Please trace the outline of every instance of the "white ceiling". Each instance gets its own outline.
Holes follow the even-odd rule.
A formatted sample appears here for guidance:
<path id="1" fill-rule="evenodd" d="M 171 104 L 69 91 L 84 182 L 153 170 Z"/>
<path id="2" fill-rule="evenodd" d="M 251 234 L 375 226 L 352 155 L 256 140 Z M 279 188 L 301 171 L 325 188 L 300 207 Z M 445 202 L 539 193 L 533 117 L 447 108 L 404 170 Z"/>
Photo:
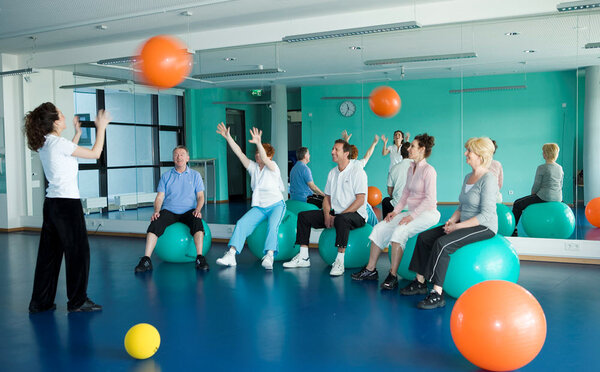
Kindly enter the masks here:
<path id="1" fill-rule="evenodd" d="M 101 59 L 134 55 L 141 42 L 152 35 L 166 33 L 179 35 L 195 52 L 193 74 L 280 67 L 284 73 L 213 79 L 208 83 L 187 79 L 180 87 L 201 88 L 213 86 L 233 87 L 267 87 L 274 83 L 292 86 L 400 80 L 403 69 L 405 79 L 437 78 L 574 69 L 578 67 L 599 64 L 600 49 L 584 49 L 585 43 L 600 42 L 600 12 L 588 11 L 561 13 L 556 11 L 557 1 L 539 0 L 518 1 L 464 0 L 381 0 L 374 2 L 350 0 L 256 0 L 162 1 L 158 0 L 119 2 L 114 0 L 98 2 L 55 0 L 16 1 L 0 0 L 0 51 L 20 55 L 23 67 L 54 68 L 119 79 L 136 80 L 130 66 L 105 67 L 90 63 Z M 407 21 L 415 20 L 423 26 L 419 29 L 298 43 L 281 42 L 282 36 Z M 459 53 L 475 52 L 478 56 L 471 59 L 408 63 L 402 65 L 365 66 L 365 60 Z M 100 24 L 107 25 L 107 30 L 95 29 Z M 184 11 L 191 11 L 193 16 L 179 15 Z M 506 36 L 507 32 L 519 32 L 517 36 Z"/>

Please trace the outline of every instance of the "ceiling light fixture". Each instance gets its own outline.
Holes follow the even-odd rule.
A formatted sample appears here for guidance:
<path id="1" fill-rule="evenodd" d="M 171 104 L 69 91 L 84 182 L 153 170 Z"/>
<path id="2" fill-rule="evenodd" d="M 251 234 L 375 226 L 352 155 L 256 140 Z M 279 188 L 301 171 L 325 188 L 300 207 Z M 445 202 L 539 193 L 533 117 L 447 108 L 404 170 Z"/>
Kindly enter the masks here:
<path id="1" fill-rule="evenodd" d="M 58 88 L 62 89 L 74 89 L 83 88 L 100 87 L 117 85 L 126 84 L 129 82 L 126 80 L 114 80 L 110 81 L 102 82 L 89 83 L 85 83 L 69 85 L 63 85 Z"/>
<path id="2" fill-rule="evenodd" d="M 98 25 L 97 24 L 96 29 L 101 30 L 103 31 L 108 29 L 108 26 L 104 24 L 100 24 L 102 25 Z"/>
<path id="3" fill-rule="evenodd" d="M 557 10 L 560 12 L 574 11 L 583 10 L 587 10 L 596 8 L 600 8 L 600 2 L 596 1 L 591 1 L 578 1 L 559 3 L 557 6 Z"/>
<path id="4" fill-rule="evenodd" d="M 182 16 L 190 17 L 194 14 L 190 11 L 186 10 L 187 11 L 184 11 L 180 13 L 178 13 Z"/>
<path id="5" fill-rule="evenodd" d="M 585 44 L 584 48 L 587 49 L 593 49 L 600 48 L 600 42 L 592 42 L 594 43 L 589 43 Z"/>
<path id="6" fill-rule="evenodd" d="M 0 77 L 4 77 L 22 75 L 26 75 L 34 73 L 38 73 L 31 68 L 25 68 L 27 69 L 22 69 L 6 71 L 1 71 L 0 73 Z"/>
<path id="7" fill-rule="evenodd" d="M 271 74 L 282 73 L 286 71 L 278 68 L 263 69 L 249 70 L 234 71 L 226 72 L 210 73 L 200 74 L 192 76 L 193 78 L 200 79 L 206 79 L 228 77 L 243 76 L 248 75 Z"/>
<path id="8" fill-rule="evenodd" d="M 282 38 L 282 41 L 290 42 L 300 42 L 342 37 L 359 35 L 363 35 L 386 32 L 398 31 L 412 29 L 421 28 L 420 24 L 414 21 L 407 22 L 388 24 L 365 27 L 337 30 L 324 32 L 305 34 L 286 36 Z"/>
<path id="9" fill-rule="evenodd" d="M 472 88 L 453 90 L 449 90 L 449 93 L 453 94 L 464 93 L 468 93 L 485 92 L 494 91 L 517 90 L 522 90 L 527 88 L 527 86 L 525 85 L 518 85 L 516 86 L 502 86 L 490 87 Z"/>
<path id="10" fill-rule="evenodd" d="M 410 57 L 394 58 L 388 59 L 368 60 L 363 63 L 366 65 L 375 65 L 398 64 L 403 63 L 424 62 L 445 60 L 462 59 L 471 58 L 475 58 L 478 56 L 474 51 L 469 53 L 460 53 L 454 54 L 436 55 L 422 56 Z"/>
<path id="11" fill-rule="evenodd" d="M 124 64 L 128 64 L 133 63 L 138 61 L 140 57 L 138 56 L 132 56 L 128 57 L 121 57 L 109 59 L 105 59 L 97 61 L 97 64 L 102 65 L 111 65 Z"/>

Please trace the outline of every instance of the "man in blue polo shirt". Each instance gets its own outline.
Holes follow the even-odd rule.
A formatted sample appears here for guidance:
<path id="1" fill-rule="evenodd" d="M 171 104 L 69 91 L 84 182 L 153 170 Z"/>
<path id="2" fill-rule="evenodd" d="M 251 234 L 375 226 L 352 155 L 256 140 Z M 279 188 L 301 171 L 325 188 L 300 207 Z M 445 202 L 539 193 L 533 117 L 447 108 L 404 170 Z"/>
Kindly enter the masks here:
<path id="1" fill-rule="evenodd" d="M 152 265 L 150 257 L 156 245 L 158 239 L 169 225 L 178 222 L 182 222 L 188 226 L 193 237 L 197 252 L 196 269 L 207 271 L 209 267 L 202 252 L 204 233 L 201 210 L 204 203 L 204 185 L 201 175 L 187 166 L 189 159 L 189 152 L 185 146 L 177 146 L 173 151 L 173 160 L 176 166 L 162 175 L 157 188 L 157 196 L 154 203 L 154 212 L 151 218 L 151 223 L 147 231 L 145 254 L 135 268 L 136 273 L 152 270 Z"/>
<path id="2" fill-rule="evenodd" d="M 323 192 L 317 187 L 313 181 L 311 170 L 308 168 L 307 164 L 310 160 L 310 154 L 308 148 L 304 147 L 301 147 L 296 150 L 297 161 L 290 173 L 290 199 L 306 202 L 308 196 L 312 195 L 313 193 L 324 197 Z"/>

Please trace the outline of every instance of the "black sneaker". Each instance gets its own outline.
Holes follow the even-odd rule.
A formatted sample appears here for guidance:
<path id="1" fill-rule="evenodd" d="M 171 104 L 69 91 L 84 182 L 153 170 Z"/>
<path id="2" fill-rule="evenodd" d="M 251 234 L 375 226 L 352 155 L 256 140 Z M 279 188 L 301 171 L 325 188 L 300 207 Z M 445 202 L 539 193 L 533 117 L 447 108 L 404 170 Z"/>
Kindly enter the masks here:
<path id="1" fill-rule="evenodd" d="M 397 276 L 393 276 L 390 272 L 380 287 L 384 290 L 393 290 L 397 288 L 398 284 L 398 280 Z"/>
<path id="2" fill-rule="evenodd" d="M 209 266 L 204 256 L 202 255 L 197 255 L 195 263 L 197 271 L 198 270 L 208 271 L 209 270 Z"/>
<path id="3" fill-rule="evenodd" d="M 360 281 L 365 280 L 378 280 L 378 273 L 376 269 L 372 271 L 368 270 L 365 265 L 365 267 L 363 268 L 359 271 L 355 273 L 351 274 L 352 279 Z"/>
<path id="4" fill-rule="evenodd" d="M 413 280 L 413 281 L 409 283 L 410 284 L 400 290 L 400 294 L 408 296 L 412 295 L 423 294 L 427 294 L 428 290 L 426 283 L 421 283 L 416 279 Z"/>
<path id="5" fill-rule="evenodd" d="M 153 269 L 151 259 L 147 256 L 143 256 L 138 264 L 135 268 L 135 273 L 140 273 L 152 270 Z"/>
<path id="6" fill-rule="evenodd" d="M 426 298 L 418 303 L 417 306 L 420 309 L 433 309 L 443 307 L 445 306 L 445 300 L 443 294 L 439 294 L 434 290 L 432 290 L 426 297 Z"/>
<path id="7" fill-rule="evenodd" d="M 52 305 L 45 307 L 38 307 L 30 305 L 29 308 L 29 313 L 32 314 L 38 313 L 46 311 L 52 311 L 56 309 L 56 304 L 52 304 Z"/>
<path id="8" fill-rule="evenodd" d="M 80 306 L 76 308 L 69 308 L 68 311 L 71 312 L 89 312 L 98 311 L 102 310 L 102 306 L 95 303 L 91 300 L 88 297 L 85 302 Z"/>

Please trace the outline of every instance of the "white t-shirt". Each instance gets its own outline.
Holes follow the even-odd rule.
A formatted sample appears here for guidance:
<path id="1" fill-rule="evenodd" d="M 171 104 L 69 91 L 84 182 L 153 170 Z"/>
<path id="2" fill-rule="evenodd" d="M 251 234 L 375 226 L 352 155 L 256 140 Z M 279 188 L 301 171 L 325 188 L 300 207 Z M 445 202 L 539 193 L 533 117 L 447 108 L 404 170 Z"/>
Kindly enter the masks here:
<path id="1" fill-rule="evenodd" d="M 393 166 L 389 173 L 388 178 L 387 187 L 393 187 L 393 192 L 392 199 L 390 202 L 394 207 L 400 201 L 406 183 L 408 170 L 410 166 L 413 161 L 410 159 L 403 159 L 401 162 Z"/>
<path id="2" fill-rule="evenodd" d="M 253 191 L 252 200 L 252 206 L 267 207 L 283 199 L 282 193 L 285 189 L 281 178 L 280 171 L 276 163 L 275 163 L 276 170 L 272 171 L 265 165 L 262 170 L 256 162 L 252 161 L 251 160 L 247 170 L 251 177 L 251 187 Z"/>
<path id="3" fill-rule="evenodd" d="M 51 198 L 64 198 L 79 199 L 80 197 L 78 186 L 78 163 L 77 158 L 71 155 L 78 146 L 65 138 L 50 134 L 46 136 L 46 140 L 42 148 L 38 151 L 47 180 L 49 185 L 46 191 L 46 197 Z"/>
<path id="4" fill-rule="evenodd" d="M 401 147 L 402 146 L 398 147 L 394 144 L 391 144 L 393 145 L 387 147 L 387 150 L 391 152 L 389 154 L 390 158 L 390 162 L 389 171 L 395 165 L 401 162 L 403 158 L 401 154 Z"/>
<path id="5" fill-rule="evenodd" d="M 329 172 L 327 181 L 324 192 L 325 194 L 330 196 L 331 200 L 331 207 L 336 214 L 340 214 L 350 206 L 356 199 L 356 194 L 365 194 L 365 201 L 357 211 L 366 221 L 368 217 L 366 208 L 368 183 L 367 175 L 361 166 L 356 164 L 362 164 L 359 162 L 352 162 L 341 172 L 337 165 Z"/>

